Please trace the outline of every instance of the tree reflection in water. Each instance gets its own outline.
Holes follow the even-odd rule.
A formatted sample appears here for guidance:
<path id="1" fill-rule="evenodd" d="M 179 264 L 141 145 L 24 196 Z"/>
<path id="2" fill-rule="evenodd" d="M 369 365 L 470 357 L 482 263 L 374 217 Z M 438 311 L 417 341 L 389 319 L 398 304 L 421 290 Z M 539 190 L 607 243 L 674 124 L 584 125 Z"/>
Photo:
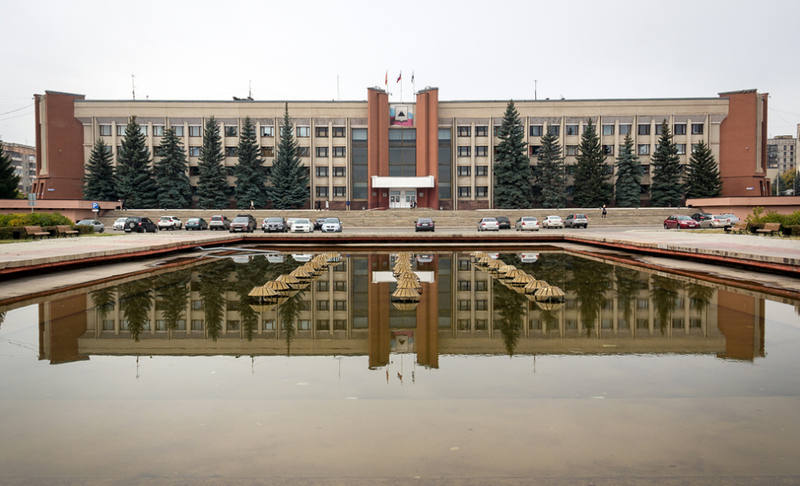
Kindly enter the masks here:
<path id="1" fill-rule="evenodd" d="M 621 310 L 626 323 L 630 326 L 632 313 L 633 304 L 636 300 L 638 293 L 642 286 L 641 275 L 639 271 L 622 267 L 615 267 L 614 272 L 616 280 L 616 293 L 618 301 L 618 305 Z"/>
<path id="2" fill-rule="evenodd" d="M 95 308 L 98 322 L 102 323 L 113 309 L 115 306 L 115 287 L 110 287 L 98 290 L 91 293 L 92 302 Z"/>
<path id="3" fill-rule="evenodd" d="M 586 330 L 587 337 L 590 337 L 600 316 L 600 312 L 605 300 L 605 291 L 611 288 L 610 270 L 611 266 L 605 263 L 586 259 L 573 267 L 573 279 L 571 283 L 576 295 L 580 311 L 581 324 Z"/>
<path id="4" fill-rule="evenodd" d="M 186 310 L 186 303 L 190 297 L 190 291 L 188 285 L 191 279 L 192 271 L 187 269 L 163 274 L 157 277 L 154 282 L 156 298 L 156 308 L 163 311 L 163 317 L 165 324 L 167 330 L 176 330 L 178 321 L 182 318 Z"/>
<path id="5" fill-rule="evenodd" d="M 526 304 L 528 301 L 523 294 L 518 293 L 502 284 L 500 281 L 495 279 L 493 282 L 493 305 L 499 316 L 495 323 L 495 328 L 501 332 L 505 348 L 509 356 L 513 356 L 514 352 L 519 340 L 526 312 Z"/>
<path id="6" fill-rule="evenodd" d="M 305 289 L 292 296 L 278 307 L 281 323 L 281 328 L 284 334 L 287 352 L 287 356 L 290 356 L 291 344 L 296 334 L 296 323 L 301 311 L 302 302 L 302 298 L 305 294 Z"/>
<path id="7" fill-rule="evenodd" d="M 148 279 L 144 279 L 122 284 L 118 287 L 120 308 L 128 322 L 128 329 L 134 341 L 139 342 L 139 335 L 148 319 L 151 308 L 153 304 L 152 285 L 152 280 Z"/>
<path id="8" fill-rule="evenodd" d="M 227 259 L 214 262 L 203 267 L 204 272 L 198 278 L 200 296 L 204 313 L 207 335 L 215 342 L 218 338 L 221 330 L 226 301 L 225 296 L 225 292 L 229 285 L 228 278 L 231 269 L 232 261 Z"/>
<path id="9" fill-rule="evenodd" d="M 667 326 L 671 319 L 672 313 L 676 306 L 677 302 L 678 293 L 682 288 L 684 284 L 680 281 L 671 279 L 671 278 L 653 275 L 651 281 L 650 295 L 652 299 L 656 315 L 659 322 L 659 328 L 663 336 Z"/>
<path id="10" fill-rule="evenodd" d="M 243 330 L 248 341 L 252 341 L 258 325 L 259 313 L 250 307 L 251 299 L 248 294 L 254 287 L 261 286 L 265 283 L 264 276 L 267 272 L 269 267 L 269 263 L 264 255 L 257 255 L 248 264 L 235 266 L 236 281 L 233 286 L 233 291 L 237 294 L 239 303 L 238 307 Z"/>

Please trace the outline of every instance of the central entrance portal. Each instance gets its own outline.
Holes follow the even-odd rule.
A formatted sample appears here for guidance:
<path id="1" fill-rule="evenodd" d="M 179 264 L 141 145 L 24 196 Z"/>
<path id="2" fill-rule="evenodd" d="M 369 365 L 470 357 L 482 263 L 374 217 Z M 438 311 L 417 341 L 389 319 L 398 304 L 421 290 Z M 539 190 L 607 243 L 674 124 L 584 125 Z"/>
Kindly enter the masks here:
<path id="1" fill-rule="evenodd" d="M 414 207 L 414 203 L 416 200 L 416 189 L 409 189 L 407 190 L 394 190 L 390 191 L 390 198 L 389 205 L 390 209 L 401 208 L 410 208 Z"/>

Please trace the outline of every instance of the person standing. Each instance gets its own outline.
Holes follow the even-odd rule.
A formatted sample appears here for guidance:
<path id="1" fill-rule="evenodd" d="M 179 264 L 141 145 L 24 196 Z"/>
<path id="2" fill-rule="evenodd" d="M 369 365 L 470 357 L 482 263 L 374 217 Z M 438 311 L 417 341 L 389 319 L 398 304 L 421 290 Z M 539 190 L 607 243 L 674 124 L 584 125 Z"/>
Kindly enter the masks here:
<path id="1" fill-rule="evenodd" d="M 602 218 L 606 218 L 607 214 L 607 210 L 606 205 L 603 205 L 602 212 Z"/>
<path id="2" fill-rule="evenodd" d="M 251 200 L 250 209 L 251 211 L 255 209 L 254 206 L 254 202 L 255 201 Z"/>

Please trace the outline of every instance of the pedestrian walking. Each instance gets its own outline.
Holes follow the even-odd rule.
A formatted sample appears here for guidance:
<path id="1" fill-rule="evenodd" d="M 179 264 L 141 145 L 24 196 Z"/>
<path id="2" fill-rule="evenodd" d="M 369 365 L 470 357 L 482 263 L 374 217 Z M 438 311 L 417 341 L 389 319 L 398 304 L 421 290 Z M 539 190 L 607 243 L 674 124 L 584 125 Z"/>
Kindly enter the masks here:
<path id="1" fill-rule="evenodd" d="M 255 201 L 251 200 L 250 209 L 251 211 L 255 209 L 254 206 L 254 202 Z"/>
<path id="2" fill-rule="evenodd" d="M 607 209 L 605 204 L 602 208 L 602 218 L 606 218 L 607 214 Z"/>

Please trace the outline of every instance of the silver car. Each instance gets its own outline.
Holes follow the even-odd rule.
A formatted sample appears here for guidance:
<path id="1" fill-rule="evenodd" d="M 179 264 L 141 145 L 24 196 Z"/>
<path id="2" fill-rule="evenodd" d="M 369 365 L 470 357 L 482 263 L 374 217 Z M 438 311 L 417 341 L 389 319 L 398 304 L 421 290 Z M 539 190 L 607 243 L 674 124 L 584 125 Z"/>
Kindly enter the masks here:
<path id="1" fill-rule="evenodd" d="M 327 218 L 322 222 L 321 229 L 322 232 L 342 232 L 342 226 L 341 222 L 338 218 L 332 217 L 334 218 Z"/>
<path id="2" fill-rule="evenodd" d="M 115 230 L 123 231 L 127 217 L 123 217 L 121 218 L 117 218 L 113 224 L 112 228 Z"/>
<path id="3" fill-rule="evenodd" d="M 78 221 L 77 225 L 82 226 L 92 226 L 95 233 L 103 233 L 105 227 L 103 223 L 98 220 L 88 219 Z"/>
<path id="4" fill-rule="evenodd" d="M 558 216 L 548 216 L 542 221 L 541 226 L 544 228 L 563 228 L 563 223 L 562 219 Z"/>
<path id="5" fill-rule="evenodd" d="M 588 228 L 588 219 L 585 214 L 570 214 L 564 221 L 564 227 L 572 228 L 574 227 L 581 228 L 579 227 Z"/>
<path id="6" fill-rule="evenodd" d="M 296 233 L 298 232 L 309 233 L 313 232 L 314 228 L 313 222 L 308 219 L 295 219 L 290 228 L 290 232 Z"/>
<path id="7" fill-rule="evenodd" d="M 699 222 L 699 226 L 702 228 L 724 228 L 732 225 L 727 217 L 720 215 L 711 215 L 706 219 L 704 219 Z"/>
<path id="8" fill-rule="evenodd" d="M 484 231 L 499 231 L 499 223 L 495 218 L 489 217 L 487 218 L 483 218 L 479 221 L 477 225 L 477 229 L 479 232 Z"/>
<path id="9" fill-rule="evenodd" d="M 515 225 L 516 231 L 524 231 L 528 230 L 533 231 L 538 231 L 540 226 L 537 218 L 533 217 L 522 217 L 516 221 Z"/>

